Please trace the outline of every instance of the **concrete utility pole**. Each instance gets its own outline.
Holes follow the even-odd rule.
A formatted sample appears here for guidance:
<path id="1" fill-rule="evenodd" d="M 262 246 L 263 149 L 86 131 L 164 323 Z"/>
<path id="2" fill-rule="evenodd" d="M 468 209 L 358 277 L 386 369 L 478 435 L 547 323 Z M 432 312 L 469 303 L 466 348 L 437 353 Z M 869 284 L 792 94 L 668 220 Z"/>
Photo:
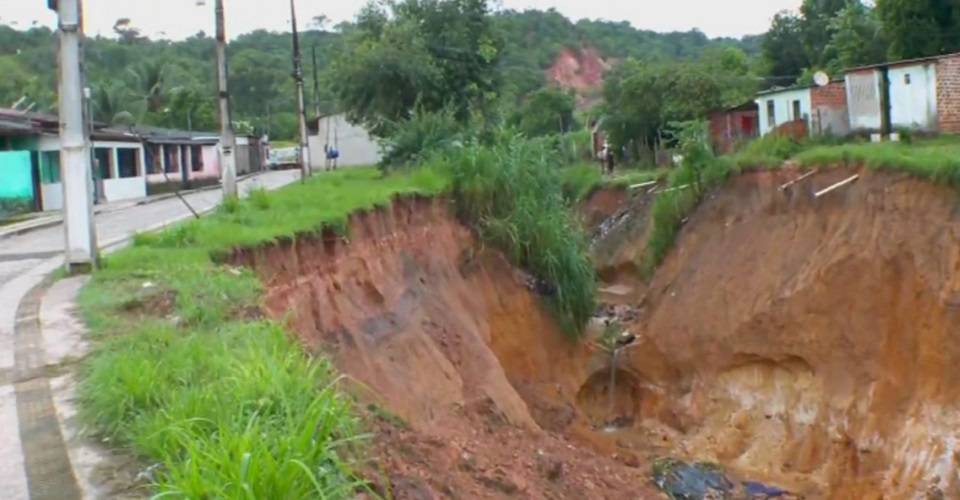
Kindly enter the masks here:
<path id="1" fill-rule="evenodd" d="M 293 77 L 296 83 L 299 125 L 300 144 L 299 151 L 299 159 L 301 166 L 302 182 L 310 175 L 310 164 L 305 104 L 304 89 L 304 81 L 301 55 L 294 0 L 290 0 L 291 16 L 292 25 L 293 63 L 294 68 Z"/>
<path id="2" fill-rule="evenodd" d="M 60 158 L 63 193 L 65 239 L 65 264 L 68 271 L 89 271 L 97 264 L 98 253 L 93 215 L 93 204 L 90 138 L 84 115 L 82 52 L 83 30 L 81 0 L 48 1 L 48 6 L 57 11 L 59 16 L 59 86 Z"/>
<path id="3" fill-rule="evenodd" d="M 319 125 L 319 120 L 321 116 L 320 89 L 319 84 L 319 80 L 316 44 L 311 47 L 312 57 L 313 89 L 314 106 L 315 114 Z"/>
<path id="4" fill-rule="evenodd" d="M 226 33 L 223 0 L 216 0 L 215 10 L 216 14 L 216 36 L 217 40 L 216 49 L 218 80 L 218 88 L 221 135 L 220 142 L 222 183 L 224 198 L 238 195 L 236 173 L 235 145 L 236 141 L 231 119 L 228 87 L 228 70 L 226 53 L 227 47 Z"/>

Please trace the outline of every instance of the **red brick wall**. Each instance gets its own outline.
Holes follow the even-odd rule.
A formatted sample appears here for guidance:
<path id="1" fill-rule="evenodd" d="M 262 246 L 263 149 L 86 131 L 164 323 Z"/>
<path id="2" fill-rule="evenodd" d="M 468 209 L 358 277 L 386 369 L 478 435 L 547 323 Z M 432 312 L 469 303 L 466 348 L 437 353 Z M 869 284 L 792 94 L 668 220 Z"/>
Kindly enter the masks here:
<path id="1" fill-rule="evenodd" d="M 850 130 L 846 88 L 845 81 L 836 81 L 822 87 L 812 87 L 811 92 L 811 119 L 809 125 L 813 134 L 830 134 L 839 136 L 846 135 Z"/>
<path id="2" fill-rule="evenodd" d="M 950 55 L 938 60 L 936 69 L 937 75 L 937 95 L 938 123 L 940 131 L 946 133 L 960 133 L 960 55 Z"/>
<path id="3" fill-rule="evenodd" d="M 847 108 L 847 103 L 845 83 L 842 80 L 837 82 L 832 82 L 825 86 L 821 87 L 813 87 L 811 90 L 811 108 L 815 109 L 821 106 L 841 110 Z"/>
<path id="4" fill-rule="evenodd" d="M 710 115 L 710 133 L 711 141 L 717 153 L 724 154 L 732 152 L 738 143 L 757 136 L 758 110 L 752 110 L 726 111 L 716 112 Z"/>

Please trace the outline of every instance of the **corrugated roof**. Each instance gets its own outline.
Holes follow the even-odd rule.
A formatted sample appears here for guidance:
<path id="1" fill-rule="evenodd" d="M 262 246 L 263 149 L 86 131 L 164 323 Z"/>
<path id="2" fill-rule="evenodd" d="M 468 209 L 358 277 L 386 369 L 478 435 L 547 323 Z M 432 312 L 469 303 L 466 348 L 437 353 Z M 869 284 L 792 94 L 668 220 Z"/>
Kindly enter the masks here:
<path id="1" fill-rule="evenodd" d="M 219 142 L 219 136 L 217 133 L 205 131 L 187 131 L 149 126 L 138 126 L 132 128 L 132 131 L 143 138 L 147 142 L 157 144 L 215 144 Z"/>
<path id="2" fill-rule="evenodd" d="M 107 127 L 97 123 L 92 133 L 93 138 L 97 140 L 109 140 L 131 142 L 144 141 L 157 144 L 215 144 L 219 142 L 219 135 L 213 132 L 201 131 L 187 131 L 149 126 L 138 126 L 125 129 L 113 127 Z M 28 112 L 6 108 L 0 108 L 0 132 L 9 134 L 26 135 L 47 133 L 57 135 L 59 127 L 59 120 L 56 115 Z"/>
<path id="3" fill-rule="evenodd" d="M 960 52 L 956 52 L 940 55 L 932 56 L 894 61 L 856 67 L 845 70 L 846 73 L 888 67 L 894 67 L 915 64 L 932 61 L 936 61 L 941 59 L 960 56 Z"/>
<path id="4" fill-rule="evenodd" d="M 815 87 L 815 85 L 793 85 L 795 86 L 783 87 L 775 87 L 757 93 L 758 97 L 759 96 L 774 94 L 784 92 L 792 91 L 803 90 L 809 89 Z"/>
<path id="5" fill-rule="evenodd" d="M 27 122 L 9 119 L 3 116 L 0 116 L 0 134 L 17 135 L 31 135 L 38 132 Z"/>

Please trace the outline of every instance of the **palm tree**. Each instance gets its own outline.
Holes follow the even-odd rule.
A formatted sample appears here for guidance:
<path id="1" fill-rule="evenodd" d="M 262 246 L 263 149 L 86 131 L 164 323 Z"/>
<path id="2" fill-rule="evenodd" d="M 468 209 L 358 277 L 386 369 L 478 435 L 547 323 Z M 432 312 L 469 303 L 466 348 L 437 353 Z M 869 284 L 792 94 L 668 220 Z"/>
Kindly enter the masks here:
<path id="1" fill-rule="evenodd" d="M 139 97 L 144 101 L 147 113 L 157 113 L 162 111 L 164 107 L 166 70 L 167 66 L 166 62 L 161 60 L 147 60 L 130 70 Z"/>
<path id="2" fill-rule="evenodd" d="M 133 125 L 136 121 L 134 116 L 129 110 L 131 102 L 131 98 L 129 90 L 126 86 L 118 82 L 102 85 L 95 88 L 92 98 L 92 103 L 96 119 L 109 122 L 112 125 Z"/>

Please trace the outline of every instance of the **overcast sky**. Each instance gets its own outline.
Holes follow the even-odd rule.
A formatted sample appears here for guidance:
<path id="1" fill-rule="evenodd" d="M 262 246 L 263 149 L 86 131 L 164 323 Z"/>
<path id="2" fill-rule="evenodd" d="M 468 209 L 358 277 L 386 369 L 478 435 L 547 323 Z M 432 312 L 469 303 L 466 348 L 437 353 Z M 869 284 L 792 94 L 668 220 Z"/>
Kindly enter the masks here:
<path id="1" fill-rule="evenodd" d="M 499 0 L 500 8 L 521 9 L 533 8 L 544 10 L 552 7 L 573 20 L 584 18 L 620 21 L 626 20 L 638 28 L 659 31 L 682 31 L 698 28 L 710 36 L 738 36 L 765 32 L 774 14 L 781 10 L 798 8 L 800 0 Z M 130 18 L 133 25 L 149 36 L 179 39 L 202 31 L 213 33 L 213 0 L 206 0 L 207 7 L 196 6 L 199 0 L 84 0 L 87 33 L 109 35 L 117 18 Z M 280 30 L 289 29 L 289 4 L 287 0 L 225 0 L 229 36 L 234 36 L 257 29 Z M 36 22 L 53 27 L 56 18 L 46 7 L 46 0 L 0 0 L 0 22 L 24 29 Z M 335 23 L 351 19 L 367 0 L 296 0 L 298 13 L 304 22 L 323 13 Z"/>

